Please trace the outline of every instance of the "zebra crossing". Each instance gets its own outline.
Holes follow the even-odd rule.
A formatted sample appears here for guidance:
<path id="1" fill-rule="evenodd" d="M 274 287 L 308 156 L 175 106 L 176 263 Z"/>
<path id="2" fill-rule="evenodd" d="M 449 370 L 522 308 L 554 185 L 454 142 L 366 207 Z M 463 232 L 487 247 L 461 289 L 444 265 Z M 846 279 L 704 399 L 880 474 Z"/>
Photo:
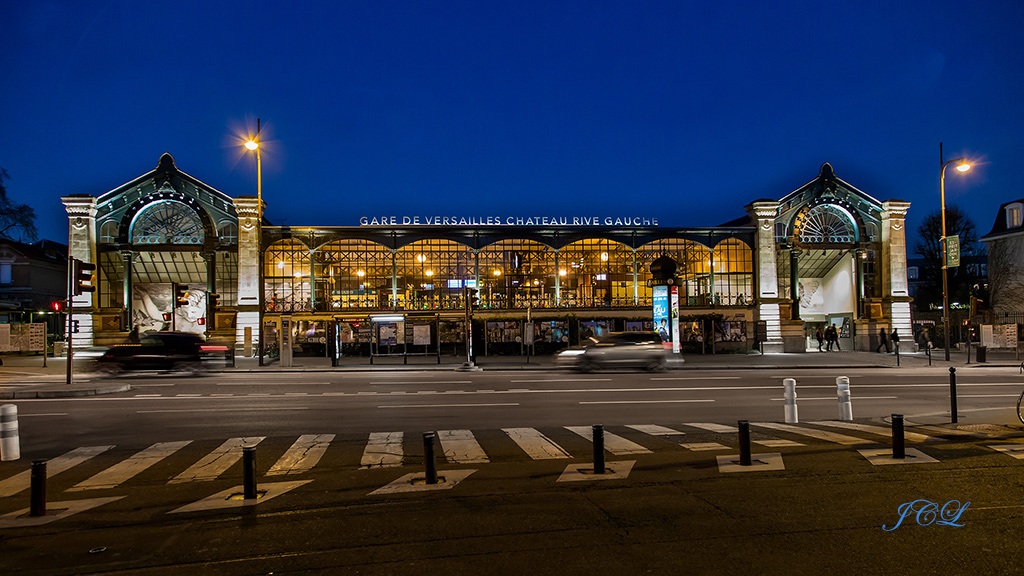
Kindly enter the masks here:
<path id="1" fill-rule="evenodd" d="M 94 473 L 65 490 L 72 492 L 108 489 L 123 485 L 162 462 L 178 459 L 185 468 L 165 481 L 169 485 L 212 481 L 223 477 L 242 457 L 242 447 L 257 446 L 267 438 L 261 436 L 229 438 L 186 466 L 197 455 L 185 449 L 194 444 L 192 440 L 156 443 Z M 690 452 L 735 451 L 737 427 L 700 421 L 676 425 L 636 424 L 613 426 L 603 432 L 605 451 L 612 455 L 634 457 L 674 448 Z M 796 425 L 771 422 L 751 422 L 752 443 L 770 447 L 801 447 L 806 442 L 822 442 L 843 447 L 888 443 L 891 431 L 882 426 L 854 422 L 818 421 Z M 511 459 L 537 461 L 583 459 L 592 457 L 593 428 L 589 426 L 565 426 L 559 428 L 541 429 L 520 427 L 486 431 L 490 443 L 499 431 L 511 443 L 492 449 L 508 459 L 508 445 L 518 450 Z M 364 470 L 421 465 L 421 452 L 406 453 L 406 445 L 411 439 L 402 431 L 371 432 L 365 439 L 359 462 L 342 462 L 343 466 Z M 327 456 L 336 439 L 336 434 L 307 434 L 297 437 L 274 461 L 262 476 L 292 476 L 310 472 Z M 492 457 L 472 430 L 437 430 L 436 435 L 442 457 L 450 464 L 487 464 Z M 52 477 L 88 463 L 116 446 L 87 446 L 76 448 L 47 461 L 47 476 Z M 12 496 L 30 488 L 30 470 L 24 470 L 0 481 L 0 498 Z M 944 440 L 943 436 L 956 436 L 958 431 L 921 427 L 904 433 L 906 441 L 918 443 Z M 1020 450 L 1000 446 L 998 451 L 1018 456 L 1024 452 L 1023 443 Z"/>

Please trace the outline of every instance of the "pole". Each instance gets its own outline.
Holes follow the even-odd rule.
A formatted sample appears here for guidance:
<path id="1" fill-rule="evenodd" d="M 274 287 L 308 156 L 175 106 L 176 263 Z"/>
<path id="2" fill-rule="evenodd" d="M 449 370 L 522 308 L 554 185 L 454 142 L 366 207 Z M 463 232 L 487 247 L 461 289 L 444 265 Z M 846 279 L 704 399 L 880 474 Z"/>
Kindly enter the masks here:
<path id="1" fill-rule="evenodd" d="M 603 425 L 593 425 L 592 428 L 594 459 L 594 474 L 605 474 L 604 444 Z"/>
<path id="2" fill-rule="evenodd" d="M 243 498 L 247 500 L 257 499 L 255 464 L 255 446 L 245 446 L 243 449 Z"/>
<path id="3" fill-rule="evenodd" d="M 956 380 L 956 367 L 949 367 L 950 396 L 951 416 L 951 423 L 958 424 L 957 405 Z"/>
<path id="4" fill-rule="evenodd" d="M 749 420 L 739 420 L 738 423 L 740 457 L 740 465 L 744 466 L 748 466 L 752 465 L 750 442 Z"/>
<path id="5" fill-rule="evenodd" d="M 260 139 L 261 131 L 260 119 L 257 117 L 257 130 L 256 141 L 258 200 L 257 244 L 258 252 L 258 319 L 259 324 L 258 329 L 258 366 L 264 366 L 264 310 L 265 306 L 264 269 L 264 256 L 262 248 L 262 214 L 263 210 L 262 195 L 261 160 L 261 143 Z"/>
<path id="6" fill-rule="evenodd" d="M 30 516 L 35 517 L 44 516 L 46 513 L 46 482 L 47 476 L 46 472 L 47 460 L 36 460 L 31 463 L 30 482 Z"/>
<path id="7" fill-rule="evenodd" d="M 434 448 L 433 443 L 435 436 L 435 432 L 425 432 L 423 435 L 426 484 L 438 484 L 438 479 L 435 465 Z"/>
<path id="8" fill-rule="evenodd" d="M 899 414 L 892 414 L 892 430 L 893 448 L 892 459 L 901 459 L 905 458 L 904 419 L 903 415 Z"/>
<path id="9" fill-rule="evenodd" d="M 74 258 L 71 257 L 69 250 L 68 261 L 68 275 L 67 320 L 66 334 L 67 342 L 66 383 L 69 387 L 73 384 L 73 334 L 72 330 L 74 305 L 73 294 Z M 69 225 L 69 248 L 71 234 Z"/>
<path id="10" fill-rule="evenodd" d="M 944 159 L 942 143 L 940 141 L 940 188 L 941 210 L 941 244 L 943 309 L 944 340 L 945 360 L 950 361 L 949 320 L 948 276 L 946 250 L 946 215 L 944 193 L 944 174 L 946 166 Z"/>

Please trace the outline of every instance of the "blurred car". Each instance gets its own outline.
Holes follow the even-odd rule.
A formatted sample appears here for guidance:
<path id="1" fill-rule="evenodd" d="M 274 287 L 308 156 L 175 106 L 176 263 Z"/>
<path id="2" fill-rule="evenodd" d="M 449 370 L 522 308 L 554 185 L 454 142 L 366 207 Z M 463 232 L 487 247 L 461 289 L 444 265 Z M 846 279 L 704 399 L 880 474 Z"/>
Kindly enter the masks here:
<path id="1" fill-rule="evenodd" d="M 661 336 L 656 332 L 630 331 L 626 332 L 612 332 L 600 338 L 591 338 L 586 345 L 561 351 L 556 357 L 556 366 L 563 368 L 570 368 L 585 371 L 601 368 L 641 368 L 653 371 L 664 369 L 668 358 Z"/>
<path id="2" fill-rule="evenodd" d="M 97 369 L 101 371 L 114 374 L 126 371 L 138 371 L 145 370 L 183 372 L 193 375 L 201 374 L 212 365 L 222 365 L 228 351 L 228 347 L 208 344 L 200 334 L 180 332 L 158 332 L 142 335 L 138 343 L 131 343 L 112 346 L 101 356 L 96 359 Z"/>

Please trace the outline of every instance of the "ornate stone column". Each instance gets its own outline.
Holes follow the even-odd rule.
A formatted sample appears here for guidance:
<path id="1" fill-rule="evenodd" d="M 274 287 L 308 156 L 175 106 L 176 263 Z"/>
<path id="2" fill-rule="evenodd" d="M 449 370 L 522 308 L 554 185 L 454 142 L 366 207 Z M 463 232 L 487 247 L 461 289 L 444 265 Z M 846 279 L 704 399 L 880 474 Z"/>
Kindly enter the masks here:
<path id="1" fill-rule="evenodd" d="M 767 322 L 767 339 L 763 347 L 765 352 L 783 352 L 783 345 L 780 315 L 778 278 L 774 227 L 780 204 L 773 200 L 758 200 L 745 208 L 757 226 L 754 249 L 755 255 L 755 291 L 758 310 L 757 319 Z"/>
<path id="2" fill-rule="evenodd" d="M 68 215 L 69 221 L 68 253 L 70 258 L 75 258 L 84 262 L 97 264 L 96 249 L 96 224 L 95 219 L 97 212 L 96 197 L 84 195 L 77 195 L 61 198 Z M 72 335 L 74 348 L 79 349 L 94 345 L 94 323 L 93 319 L 99 294 L 95 292 L 86 292 L 73 298 L 71 304 L 75 314 L 74 319 L 79 322 L 79 332 Z M 101 273 L 97 268 L 97 283 Z"/>
<path id="3" fill-rule="evenodd" d="M 882 203 L 881 250 L 880 264 L 882 276 L 882 285 L 883 305 L 886 315 L 890 317 L 892 327 L 900 332 L 902 342 L 913 343 L 907 270 L 905 219 L 910 202 L 891 200 Z"/>
<path id="4" fill-rule="evenodd" d="M 133 262 L 135 258 L 136 252 L 131 250 L 122 250 L 120 254 L 122 258 L 123 274 L 123 282 L 122 286 L 123 296 L 123 308 L 125 312 L 127 320 L 125 324 L 122 328 L 129 331 L 133 330 Z"/>
<path id="5" fill-rule="evenodd" d="M 238 219 L 238 286 L 236 326 L 236 345 L 244 348 L 246 327 L 250 329 L 250 340 L 253 350 L 257 350 L 261 313 L 260 306 L 261 302 L 260 293 L 263 288 L 260 284 L 261 246 L 260 238 L 261 230 L 259 219 L 260 211 L 259 200 L 254 196 L 241 196 L 233 199 Z"/>

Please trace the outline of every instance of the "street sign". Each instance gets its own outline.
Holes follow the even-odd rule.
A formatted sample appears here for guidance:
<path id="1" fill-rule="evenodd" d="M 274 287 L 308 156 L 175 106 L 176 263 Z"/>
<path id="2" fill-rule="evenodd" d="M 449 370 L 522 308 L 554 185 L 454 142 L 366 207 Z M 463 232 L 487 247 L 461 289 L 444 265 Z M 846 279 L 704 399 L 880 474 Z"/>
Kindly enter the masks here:
<path id="1" fill-rule="evenodd" d="M 958 267 L 960 264 L 960 251 L 959 236 L 945 236 L 946 260 L 946 267 L 949 268 Z"/>

